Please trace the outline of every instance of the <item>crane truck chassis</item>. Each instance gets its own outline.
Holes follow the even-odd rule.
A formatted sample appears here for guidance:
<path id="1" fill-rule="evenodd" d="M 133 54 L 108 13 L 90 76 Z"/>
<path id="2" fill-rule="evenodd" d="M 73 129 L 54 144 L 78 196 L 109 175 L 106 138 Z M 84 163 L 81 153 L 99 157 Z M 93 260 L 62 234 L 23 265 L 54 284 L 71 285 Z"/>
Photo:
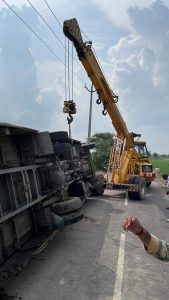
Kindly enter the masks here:
<path id="1" fill-rule="evenodd" d="M 91 41 L 84 42 L 82 37 L 80 28 L 76 19 L 65 20 L 63 26 L 63 32 L 68 39 L 72 41 L 77 52 L 78 57 L 96 90 L 98 95 L 97 104 L 102 104 L 103 106 L 102 114 L 104 115 L 108 114 L 117 133 L 117 135 L 113 142 L 107 173 L 105 185 L 106 189 L 123 190 L 128 191 L 128 195 L 130 199 L 141 200 L 145 198 L 146 192 L 146 188 L 150 186 L 152 181 L 155 180 L 155 173 L 153 172 L 153 168 L 148 156 L 148 152 L 144 141 L 139 141 L 141 134 L 131 133 L 129 132 L 117 106 L 118 96 L 114 94 L 114 93 L 110 87 L 93 50 Z"/>

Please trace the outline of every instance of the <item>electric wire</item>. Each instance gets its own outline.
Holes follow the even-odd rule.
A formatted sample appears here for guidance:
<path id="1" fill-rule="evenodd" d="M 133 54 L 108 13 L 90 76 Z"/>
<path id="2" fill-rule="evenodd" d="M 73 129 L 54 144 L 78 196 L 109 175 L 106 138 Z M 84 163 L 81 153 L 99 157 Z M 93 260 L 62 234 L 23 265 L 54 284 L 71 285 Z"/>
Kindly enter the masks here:
<path id="1" fill-rule="evenodd" d="M 54 13 L 52 9 L 46 0 L 44 0 L 44 1 L 48 7 L 55 19 L 61 28 L 62 31 L 62 26 L 58 19 Z"/>
<path id="2" fill-rule="evenodd" d="M 63 28 L 61 24 L 56 16 L 53 11 L 52 8 L 51 8 L 46 0 L 44 0 L 44 1 L 48 7 L 50 11 L 59 25 L 61 29 L 61 30 L 63 34 Z M 74 58 L 73 57 L 74 60 L 81 69 L 81 66 L 78 61 Z M 62 46 L 65 46 L 63 44 L 62 42 Z M 30 0 L 26 0 L 28 1 Z"/>
<path id="3" fill-rule="evenodd" d="M 32 3 L 28 0 L 27 1 L 36 12 L 41 19 L 43 20 L 47 27 L 48 27 L 55 37 L 56 37 L 63 47 L 65 47 L 63 43 L 52 28 L 51 27 L 46 21 L 44 18 L 38 11 Z"/>
<path id="4" fill-rule="evenodd" d="M 47 45 L 37 33 L 25 22 L 13 8 L 4 0 L 2 0 L 14 14 L 18 17 L 31 32 L 39 39 L 52 54 L 63 64 L 65 64 L 62 61 L 52 49 L 51 47 Z"/>
<path id="5" fill-rule="evenodd" d="M 41 37 L 26 23 L 12 7 L 4 0 L 2 0 L 9 9 L 15 14 L 28 29 L 35 35 L 48 50 L 59 60 L 61 64 L 65 66 L 65 70 L 67 69 L 69 74 L 69 67 L 67 68 L 66 61 L 66 53 L 65 56 L 65 63 L 63 62 L 51 47 L 45 43 Z M 78 75 L 72 70 L 72 74 L 76 74 L 75 75 L 78 79 L 84 83 L 86 82 Z M 65 74 L 65 89 L 66 99 L 67 97 L 66 79 L 66 71 Z M 100 117 L 100 114 L 97 109 L 96 106 L 94 106 L 96 110 Z M 43 1 L 48 5 L 47 1 L 45 0 Z M 70 89 L 69 91 L 69 100 L 70 98 Z M 65 45 L 64 48 L 66 47 L 66 43 L 65 41 Z M 61 27 L 62 28 L 61 24 L 59 23 Z M 55 17 L 57 21 L 58 21 L 56 17 Z M 73 84 L 72 82 L 72 86 L 73 88 Z M 84 33 L 83 34 L 87 37 Z M 104 121 L 102 122 L 106 123 Z M 68 52 L 69 54 L 69 49 Z M 70 83 L 70 78 L 69 81 Z M 105 123 L 106 126 L 107 128 L 107 126 Z M 65 40 L 66 41 L 66 37 Z M 69 58 L 69 55 L 68 56 Z"/>
<path id="6" fill-rule="evenodd" d="M 9 9 L 16 15 L 29 30 L 39 39 L 42 43 L 60 62 L 62 64 L 65 66 L 65 64 L 59 57 L 53 49 L 45 42 L 44 41 L 29 25 L 25 22 L 13 8 L 4 0 L 2 0 Z M 78 75 L 74 72 L 74 74 L 81 82 L 85 83 L 85 81 Z"/>

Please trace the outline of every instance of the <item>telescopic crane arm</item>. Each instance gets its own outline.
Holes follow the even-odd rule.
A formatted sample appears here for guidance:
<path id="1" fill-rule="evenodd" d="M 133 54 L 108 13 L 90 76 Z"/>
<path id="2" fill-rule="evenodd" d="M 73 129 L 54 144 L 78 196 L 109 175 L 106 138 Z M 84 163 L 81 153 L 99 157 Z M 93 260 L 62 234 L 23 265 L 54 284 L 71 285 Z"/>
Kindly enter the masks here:
<path id="1" fill-rule="evenodd" d="M 63 31 L 65 35 L 68 39 L 72 41 L 76 49 L 79 59 L 83 65 L 97 92 L 99 98 L 98 102 L 102 103 L 104 108 L 102 113 L 104 114 L 108 113 L 111 119 L 113 125 L 117 133 L 117 136 L 123 140 L 126 139 L 126 148 L 132 147 L 134 142 L 134 137 L 133 133 L 129 133 L 125 123 L 121 115 L 116 103 L 117 103 L 118 98 L 113 92 L 110 88 L 106 79 L 101 69 L 94 53 L 91 46 L 93 44 L 90 42 L 85 42 L 83 41 L 81 33 L 77 20 L 75 18 L 68 20 L 64 21 L 63 27 Z"/>
<path id="2" fill-rule="evenodd" d="M 83 41 L 80 29 L 76 18 L 64 21 L 63 28 L 64 33 L 67 38 L 72 41 L 76 49 L 79 58 L 97 92 L 98 98 L 97 103 L 103 103 L 103 115 L 108 114 L 117 133 L 117 136 L 113 143 L 108 166 L 106 182 L 106 188 L 108 189 L 128 191 L 129 198 L 134 199 L 144 199 L 146 192 L 146 186 L 148 187 L 155 178 L 152 165 L 149 159 L 145 142 L 138 141 L 133 139 L 141 136 L 140 134 L 130 133 L 129 132 L 117 106 L 118 97 L 113 92 L 110 88 L 105 76 L 102 71 L 92 47 L 92 43 Z"/>

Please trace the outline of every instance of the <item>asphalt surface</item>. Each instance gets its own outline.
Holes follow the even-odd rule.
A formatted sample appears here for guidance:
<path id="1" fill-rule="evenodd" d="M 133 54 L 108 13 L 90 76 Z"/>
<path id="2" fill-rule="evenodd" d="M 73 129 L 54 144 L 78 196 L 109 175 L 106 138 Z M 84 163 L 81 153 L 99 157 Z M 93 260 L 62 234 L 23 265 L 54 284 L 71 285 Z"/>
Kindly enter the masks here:
<path id="1" fill-rule="evenodd" d="M 82 209 L 84 216 L 82 220 L 75 224 L 68 226 L 52 240 L 46 249 L 34 259 L 30 263 L 17 277 L 14 277 L 7 281 L 1 286 L 9 297 L 3 299 L 46 300 L 124 300 L 128 299 L 133 300 L 169 299 L 169 264 L 158 260 L 147 254 L 138 238 L 129 233 L 124 233 L 121 228 L 121 223 L 124 217 L 128 215 L 135 215 L 141 220 L 146 228 L 162 239 L 169 240 L 169 223 L 165 221 L 169 216 L 169 198 L 159 183 L 155 182 L 148 190 L 146 200 L 142 201 L 132 201 L 127 199 L 125 193 L 108 191 L 101 197 L 88 199 Z"/>

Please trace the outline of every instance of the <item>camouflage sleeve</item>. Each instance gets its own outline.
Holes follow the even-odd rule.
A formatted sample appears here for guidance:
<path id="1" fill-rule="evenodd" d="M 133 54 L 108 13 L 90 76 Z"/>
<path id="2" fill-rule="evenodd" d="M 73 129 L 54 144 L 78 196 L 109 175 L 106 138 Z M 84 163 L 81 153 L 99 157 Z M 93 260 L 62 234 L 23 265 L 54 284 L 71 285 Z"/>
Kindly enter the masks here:
<path id="1" fill-rule="evenodd" d="M 155 236 L 151 235 L 151 237 L 150 244 L 149 244 L 147 252 L 152 255 L 161 260 L 168 261 L 169 261 L 169 243 L 165 242 L 167 241 L 160 240 Z"/>

